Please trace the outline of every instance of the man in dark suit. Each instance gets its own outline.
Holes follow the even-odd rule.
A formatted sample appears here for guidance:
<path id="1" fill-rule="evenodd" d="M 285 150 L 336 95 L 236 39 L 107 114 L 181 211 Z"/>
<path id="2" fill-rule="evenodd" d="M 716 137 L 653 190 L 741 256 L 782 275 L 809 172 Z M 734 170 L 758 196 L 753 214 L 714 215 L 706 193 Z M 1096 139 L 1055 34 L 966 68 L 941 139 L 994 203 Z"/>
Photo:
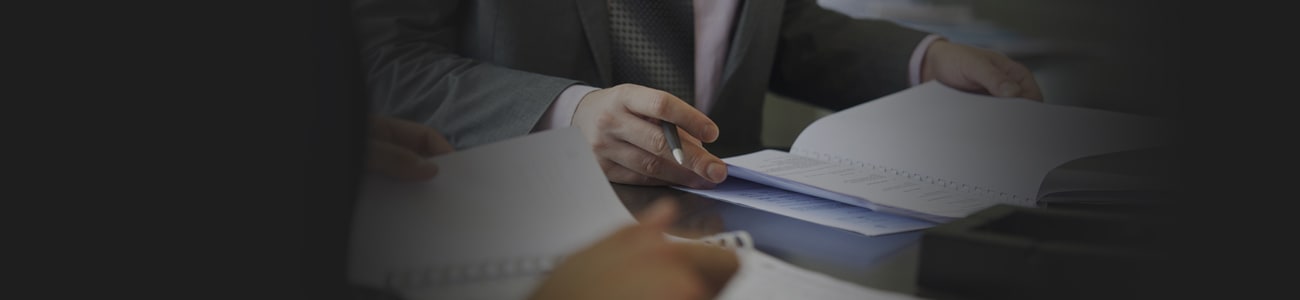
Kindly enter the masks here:
<path id="1" fill-rule="evenodd" d="M 1042 100 L 1034 77 L 1023 66 L 998 53 L 949 42 L 940 37 L 878 20 L 856 20 L 818 6 L 814 0 L 576 0 L 544 1 L 500 0 L 357 0 L 356 8 L 374 111 L 422 123 L 445 133 L 455 148 L 464 148 L 551 128 L 573 126 L 582 128 L 610 181 L 635 184 L 678 184 L 700 188 L 708 188 L 726 178 L 725 166 L 719 158 L 760 149 L 762 101 L 768 90 L 836 111 L 934 79 L 956 88 L 1000 96 Z M 667 121 L 679 125 L 686 159 L 681 165 L 674 161 L 658 123 Z"/>
<path id="2" fill-rule="evenodd" d="M 319 51 L 317 74 L 318 91 L 307 148 L 312 150 L 306 178 L 309 203 L 306 214 L 308 226 L 304 275 L 307 297 L 314 299 L 400 299 L 399 293 L 351 283 L 346 280 L 346 266 L 352 207 L 356 199 L 359 178 L 363 170 L 402 180 L 427 180 L 438 175 L 438 168 L 426 158 L 455 151 L 442 134 L 432 128 L 396 118 L 367 114 L 361 93 L 356 48 L 351 36 L 350 21 L 337 2 L 317 2 L 316 47 Z M 573 254 L 556 268 L 529 296 L 533 299 L 710 299 L 721 290 L 738 267 L 738 260 L 731 252 L 718 247 L 689 243 L 673 243 L 664 239 L 663 234 L 676 219 L 676 207 L 671 201 L 659 201 L 639 214 L 638 224 L 630 224 Z"/>

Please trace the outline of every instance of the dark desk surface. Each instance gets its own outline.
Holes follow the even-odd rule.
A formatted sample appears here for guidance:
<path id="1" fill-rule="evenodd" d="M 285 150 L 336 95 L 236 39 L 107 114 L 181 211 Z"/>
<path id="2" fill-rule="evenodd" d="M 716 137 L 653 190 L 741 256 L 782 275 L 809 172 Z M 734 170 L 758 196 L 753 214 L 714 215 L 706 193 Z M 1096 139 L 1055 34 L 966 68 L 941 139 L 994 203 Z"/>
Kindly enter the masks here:
<path id="1" fill-rule="evenodd" d="M 634 215 L 656 199 L 670 199 L 678 204 L 680 217 L 671 234 L 686 237 L 698 237 L 726 231 L 743 230 L 749 232 L 759 250 L 797 266 L 869 287 L 912 294 L 917 294 L 915 281 L 920 231 L 871 237 L 704 197 L 666 187 L 634 186 L 614 183 L 613 188 L 624 204 Z"/>

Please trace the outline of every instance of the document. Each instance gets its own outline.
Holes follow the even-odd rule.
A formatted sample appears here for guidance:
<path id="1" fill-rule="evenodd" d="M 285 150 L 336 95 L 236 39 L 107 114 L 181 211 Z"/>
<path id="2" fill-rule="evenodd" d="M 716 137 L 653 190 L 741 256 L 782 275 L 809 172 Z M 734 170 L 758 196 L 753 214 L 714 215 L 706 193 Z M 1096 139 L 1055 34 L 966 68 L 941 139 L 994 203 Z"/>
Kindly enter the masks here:
<path id="1" fill-rule="evenodd" d="M 1105 154 L 1167 146 L 1176 127 L 1171 121 L 1122 113 L 966 93 L 933 81 L 829 115 L 814 122 L 801 132 L 789 152 L 766 150 L 725 158 L 730 176 L 785 190 L 881 212 L 938 222 L 946 222 L 997 204 L 1033 206 L 1051 189 L 1040 189 L 1046 174 L 1071 160 Z"/>
<path id="2" fill-rule="evenodd" d="M 773 186 L 883 212 L 940 222 L 963 215 L 969 211 L 999 203 L 997 198 L 983 197 L 972 188 L 959 186 L 953 187 L 882 170 L 875 170 L 851 165 L 837 164 L 773 150 L 765 150 L 749 154 L 723 159 L 729 166 L 729 172 L 740 178 L 747 178 Z"/>
<path id="3" fill-rule="evenodd" d="M 873 211 L 866 208 L 828 200 L 806 194 L 789 191 L 760 184 L 732 177 L 712 189 L 695 189 L 680 187 L 675 188 L 715 199 L 795 218 L 868 236 L 873 236 L 924 229 L 936 225 L 935 223 L 894 214 Z"/>
<path id="4" fill-rule="evenodd" d="M 354 283 L 384 289 L 465 299 L 483 298 L 500 299 L 523 299 L 546 273 L 566 256 L 627 225 L 637 222 L 618 198 L 577 127 L 541 132 L 431 158 L 441 170 L 433 180 L 418 182 L 395 181 L 381 176 L 369 176 L 364 179 L 354 221 L 351 250 L 350 278 Z"/>

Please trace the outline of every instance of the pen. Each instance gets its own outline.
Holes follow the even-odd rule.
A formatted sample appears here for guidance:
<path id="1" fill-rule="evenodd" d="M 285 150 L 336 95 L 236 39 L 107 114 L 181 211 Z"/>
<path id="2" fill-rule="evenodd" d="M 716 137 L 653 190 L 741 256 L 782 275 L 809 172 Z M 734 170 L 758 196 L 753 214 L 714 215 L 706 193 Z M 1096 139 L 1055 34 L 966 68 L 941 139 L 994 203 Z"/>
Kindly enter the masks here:
<path id="1" fill-rule="evenodd" d="M 684 156 L 675 124 L 661 120 L 660 124 L 664 131 L 665 137 L 668 143 L 674 157 L 679 164 L 684 164 Z"/>

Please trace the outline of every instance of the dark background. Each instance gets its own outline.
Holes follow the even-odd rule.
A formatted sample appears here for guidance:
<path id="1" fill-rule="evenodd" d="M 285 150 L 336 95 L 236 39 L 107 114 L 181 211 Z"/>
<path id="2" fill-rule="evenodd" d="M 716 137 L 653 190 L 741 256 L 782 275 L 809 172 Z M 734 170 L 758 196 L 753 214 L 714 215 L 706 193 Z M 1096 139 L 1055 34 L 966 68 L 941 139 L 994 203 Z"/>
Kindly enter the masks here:
<path id="1" fill-rule="evenodd" d="M 6 46 L 8 134 L 10 151 L 6 219 L 13 286 L 32 289 L 9 292 L 51 297 L 212 298 L 324 299 L 348 296 L 342 277 L 347 204 L 355 190 L 349 183 L 359 163 L 360 116 L 354 75 L 349 73 L 346 35 L 340 30 L 342 1 L 244 2 L 214 1 L 199 3 L 12 3 Z M 1140 65 L 1115 66 L 1117 80 L 1151 73 L 1160 85 L 1130 89 L 1151 96 L 1188 125 L 1177 170 L 1186 175 L 1185 204 L 1171 209 L 1180 217 L 1178 227 L 1165 229 L 1179 255 L 1167 274 L 1170 295 L 1205 297 L 1264 293 L 1287 287 L 1285 277 L 1256 276 L 1259 270 L 1289 271 L 1290 252 L 1276 244 L 1289 240 L 1294 196 L 1267 192 L 1268 187 L 1289 187 L 1286 177 L 1269 175 L 1287 168 L 1260 156 L 1270 140 L 1286 140 L 1287 134 L 1258 137 L 1235 126 L 1265 118 L 1273 102 L 1291 102 L 1289 96 L 1253 97 L 1238 93 L 1258 87 L 1232 79 L 1270 76 L 1277 68 L 1261 62 L 1262 70 L 1221 69 L 1217 58 L 1265 62 L 1280 54 L 1267 47 L 1269 39 L 1238 36 L 1255 30 L 1226 27 L 1249 17 L 1225 12 L 1194 19 L 1189 4 L 1154 1 L 1101 1 L 1114 4 L 1130 24 L 1146 25 L 1120 40 L 1135 41 L 1131 54 L 1154 59 Z M 1048 20 L 1024 20 L 1033 24 L 1055 24 L 1068 17 L 1111 16 L 1116 10 L 1069 10 Z M 1073 34 L 1107 36 L 1117 27 L 1082 27 Z M 1249 114 L 1227 113 L 1224 106 L 1247 106 Z M 1057 1 L 1049 7 L 1070 8 L 1075 1 Z M 1261 51 L 1248 55 L 1226 52 L 1244 48 Z M 1285 121 L 1265 126 L 1285 129 Z M 1221 186 L 1243 189 L 1227 194 Z"/>

